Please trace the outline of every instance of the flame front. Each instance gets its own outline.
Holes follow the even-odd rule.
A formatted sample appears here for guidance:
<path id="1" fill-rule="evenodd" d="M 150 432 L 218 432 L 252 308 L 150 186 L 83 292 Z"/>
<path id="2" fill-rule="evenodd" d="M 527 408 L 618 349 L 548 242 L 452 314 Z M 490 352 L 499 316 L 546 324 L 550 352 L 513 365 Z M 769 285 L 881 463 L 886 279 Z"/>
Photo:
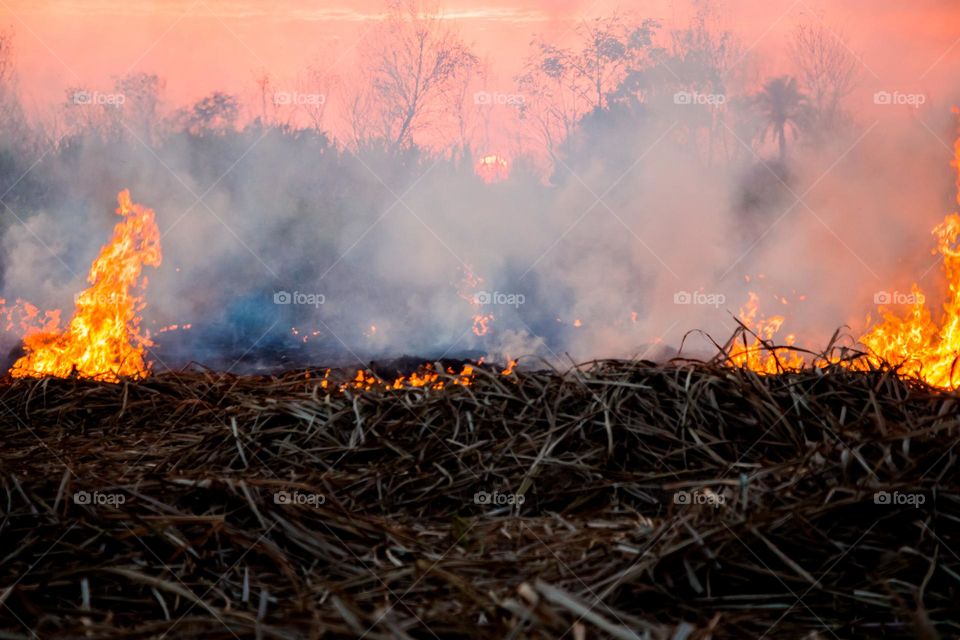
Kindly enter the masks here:
<path id="1" fill-rule="evenodd" d="M 881 309 L 883 319 L 859 340 L 870 350 L 870 357 L 876 362 L 885 361 L 900 367 L 902 373 L 919 377 L 935 387 L 956 388 L 960 385 L 960 304 L 960 215 L 955 213 L 946 217 L 933 231 L 937 244 L 935 251 L 942 258 L 947 290 L 944 294 L 943 313 L 936 321 L 926 305 L 926 297 L 915 283 L 912 288 L 911 309 L 903 318 Z M 960 205 L 960 137 L 955 142 L 953 167 L 957 170 L 957 200 Z"/>
<path id="2" fill-rule="evenodd" d="M 883 307 L 879 309 L 882 319 L 858 339 L 868 355 L 863 359 L 844 360 L 844 365 L 857 370 L 888 363 L 898 368 L 901 374 L 918 378 L 933 386 L 948 389 L 960 388 L 960 214 L 952 213 L 931 231 L 937 240 L 934 253 L 940 255 L 947 287 L 943 295 L 942 313 L 935 317 L 927 305 L 928 298 L 916 283 L 912 285 L 909 311 L 900 316 Z M 756 294 L 750 293 L 750 299 L 740 312 L 740 321 L 757 336 L 750 342 L 735 343 L 727 349 L 727 359 L 731 365 L 769 374 L 798 369 L 808 364 L 819 366 L 841 361 L 830 354 L 809 364 L 798 352 L 782 348 L 770 348 L 772 340 L 785 319 L 781 316 L 757 320 L 758 301 Z M 955 142 L 953 165 L 957 173 L 957 201 L 960 205 L 960 137 Z M 794 343 L 793 336 L 787 336 L 784 342 L 788 347 Z"/>
<path id="3" fill-rule="evenodd" d="M 58 377 L 76 376 L 114 382 L 123 377 L 143 377 L 149 373 L 149 366 L 144 357 L 145 348 L 152 345 L 148 337 L 140 333 L 141 313 L 145 305 L 142 297 L 133 292 L 146 287 L 146 278 L 141 278 L 143 265 L 159 266 L 162 260 L 159 231 L 153 211 L 132 202 L 128 191 L 124 190 L 118 195 L 119 207 L 116 212 L 123 218 L 115 227 L 111 241 L 101 249 L 88 274 L 89 287 L 76 297 L 74 314 L 63 332 L 47 328 L 27 333 L 22 341 L 26 354 L 15 362 L 10 372 L 13 377 L 53 376 Z"/>

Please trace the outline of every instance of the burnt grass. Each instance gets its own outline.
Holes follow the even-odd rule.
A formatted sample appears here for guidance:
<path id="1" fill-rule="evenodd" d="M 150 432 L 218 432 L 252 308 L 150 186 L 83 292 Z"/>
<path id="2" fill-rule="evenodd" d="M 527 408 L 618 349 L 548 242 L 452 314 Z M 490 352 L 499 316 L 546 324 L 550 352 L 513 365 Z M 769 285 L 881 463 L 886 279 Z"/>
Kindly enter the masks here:
<path id="1" fill-rule="evenodd" d="M 207 371 L 168 372 L 118 384 L 56 379 L 0 381 L 0 638 L 663 638 L 947 638 L 960 636 L 960 490 L 956 462 L 960 415 L 957 396 L 899 376 L 889 368 L 855 372 L 840 368 L 765 376 L 710 364 L 605 361 L 565 372 L 479 369 L 472 385 L 398 390 L 325 391 L 318 376 L 301 371 L 274 376 L 239 376 Z"/>

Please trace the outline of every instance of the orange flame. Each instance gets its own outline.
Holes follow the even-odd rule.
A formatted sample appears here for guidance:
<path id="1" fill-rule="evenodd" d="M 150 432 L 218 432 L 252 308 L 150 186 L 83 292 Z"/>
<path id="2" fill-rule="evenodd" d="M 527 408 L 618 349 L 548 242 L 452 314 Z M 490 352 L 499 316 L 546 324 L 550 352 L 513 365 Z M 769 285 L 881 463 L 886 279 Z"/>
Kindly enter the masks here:
<path id="1" fill-rule="evenodd" d="M 937 243 L 934 253 L 940 253 L 948 289 L 944 294 L 943 312 L 936 321 L 926 305 L 926 297 L 915 283 L 912 287 L 911 309 L 903 318 L 881 308 L 882 320 L 859 340 L 867 347 L 875 363 L 884 360 L 900 367 L 902 373 L 916 376 L 937 387 L 954 388 L 960 386 L 960 283 L 960 214 L 955 213 L 948 216 L 932 230 Z M 960 205 L 960 137 L 955 142 L 953 166 L 957 171 L 957 201 Z"/>
<path id="2" fill-rule="evenodd" d="M 327 370 L 320 382 L 320 387 L 328 391 L 339 390 L 340 393 L 351 390 L 368 391 L 375 390 L 379 391 L 400 390 L 412 388 L 426 388 L 436 390 L 443 390 L 447 385 L 462 386 L 472 386 L 476 373 L 474 366 L 466 363 L 458 374 L 453 368 L 448 367 L 446 373 L 450 377 L 444 380 L 432 364 L 427 363 L 418 371 L 408 376 L 399 376 L 392 382 L 385 381 L 367 370 L 358 370 L 353 379 L 337 385 L 330 380 L 331 370 Z"/>
<path id="3" fill-rule="evenodd" d="M 739 321 L 755 335 L 745 333 L 729 348 L 728 361 L 732 366 L 746 368 L 760 373 L 771 374 L 803 368 L 804 361 L 801 355 L 787 348 L 768 349 L 765 345 L 771 343 L 785 321 L 785 317 L 779 315 L 768 318 L 758 317 L 759 298 L 755 292 L 749 292 L 748 302 L 739 310 Z M 795 337 L 791 334 L 784 339 L 784 344 L 788 347 L 794 345 Z"/>
<path id="4" fill-rule="evenodd" d="M 142 297 L 131 293 L 132 288 L 146 288 L 146 278 L 141 279 L 143 265 L 159 266 L 162 260 L 159 230 L 152 210 L 133 203 L 128 190 L 123 190 L 118 197 L 119 207 L 115 212 L 123 218 L 115 227 L 112 240 L 101 249 L 88 274 L 89 287 L 76 296 L 74 313 L 66 329 L 61 332 L 56 329 L 56 324 L 28 332 L 23 339 L 26 354 L 15 362 L 9 373 L 14 377 L 52 376 L 59 377 L 74 376 L 116 382 L 122 377 L 143 377 L 149 373 L 149 365 L 144 358 L 145 348 L 153 345 L 148 336 L 140 333 L 141 313 L 145 305 Z"/>
<path id="5" fill-rule="evenodd" d="M 886 362 L 898 367 L 900 374 L 919 378 L 933 386 L 948 389 L 960 388 L 960 214 L 955 213 L 948 216 L 931 231 L 937 241 L 933 253 L 941 255 L 947 288 L 943 295 L 942 312 L 936 319 L 926 303 L 928 298 L 915 282 L 912 286 L 911 294 L 905 298 L 911 307 L 902 317 L 882 306 L 878 309 L 883 318 L 858 339 L 867 351 L 866 363 L 876 365 Z M 731 364 L 763 373 L 776 373 L 783 370 L 795 370 L 806 365 L 802 355 L 783 349 L 768 350 L 762 341 L 770 342 L 785 320 L 780 316 L 757 320 L 757 296 L 751 292 L 749 302 L 740 310 L 741 322 L 759 336 L 750 344 L 737 344 L 732 347 L 728 357 Z M 960 137 L 955 142 L 953 165 L 957 172 L 957 201 L 960 205 Z M 826 358 L 818 358 L 811 364 L 818 366 L 839 362 L 835 356 L 828 354 Z M 846 366 L 857 369 L 865 368 L 864 360 L 851 360 Z M 793 336 L 787 336 L 784 343 L 793 345 Z"/>
<path id="6" fill-rule="evenodd" d="M 475 172 L 485 183 L 490 184 L 506 180 L 509 176 L 509 164 L 507 160 L 501 156 L 496 154 L 492 154 L 481 157 L 478 161 L 475 168 Z"/>
<path id="7" fill-rule="evenodd" d="M 460 297 L 470 303 L 474 310 L 472 332 L 479 337 L 486 335 L 490 330 L 490 325 L 495 319 L 494 313 L 481 313 L 482 303 L 480 297 L 479 287 L 483 282 L 483 278 L 477 276 L 468 268 L 466 268 L 464 274 L 458 293 Z"/>

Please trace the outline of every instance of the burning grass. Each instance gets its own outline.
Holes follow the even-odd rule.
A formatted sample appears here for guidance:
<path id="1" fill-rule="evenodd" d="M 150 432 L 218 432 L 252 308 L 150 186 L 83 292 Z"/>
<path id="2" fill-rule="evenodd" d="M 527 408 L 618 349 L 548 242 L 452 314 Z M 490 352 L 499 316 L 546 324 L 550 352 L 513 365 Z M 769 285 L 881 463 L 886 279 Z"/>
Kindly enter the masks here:
<path id="1" fill-rule="evenodd" d="M 207 372 L 170 373 L 114 384 L 75 379 L 7 380 L 0 395 L 4 420 L 0 595 L 3 637 L 258 638 L 743 638 L 954 637 L 960 633 L 960 492 L 955 453 L 960 417 L 956 396 L 879 366 L 863 372 L 837 366 L 767 375 L 712 364 L 609 361 L 562 373 L 475 369 L 471 383 L 432 387 L 323 388 L 324 375 L 297 373 L 267 378 Z"/>

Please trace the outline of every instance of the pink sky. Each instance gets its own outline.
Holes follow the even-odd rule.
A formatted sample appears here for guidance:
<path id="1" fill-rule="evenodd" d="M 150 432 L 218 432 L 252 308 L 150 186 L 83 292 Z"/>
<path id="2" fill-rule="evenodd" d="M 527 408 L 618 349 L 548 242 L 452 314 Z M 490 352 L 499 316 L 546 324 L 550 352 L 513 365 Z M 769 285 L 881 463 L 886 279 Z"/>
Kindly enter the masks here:
<path id="1" fill-rule="evenodd" d="M 0 23 L 14 28 L 21 88 L 28 103 L 40 109 L 63 100 L 68 86 L 84 85 L 94 89 L 109 89 L 113 78 L 134 70 L 156 73 L 166 79 L 168 102 L 180 106 L 217 89 L 248 97 L 254 95 L 253 78 L 266 69 L 281 85 L 291 82 L 310 61 L 349 79 L 357 41 L 384 12 L 383 0 L 276 0 L 270 3 L 257 0 L 0 0 Z M 960 3 L 955 0 L 729 0 L 716 2 L 721 23 L 736 33 L 751 51 L 765 56 L 761 73 L 783 73 L 786 62 L 781 49 L 785 37 L 798 21 L 823 18 L 832 26 L 843 30 L 852 48 L 863 55 L 865 91 L 885 89 L 920 90 L 945 100 L 957 94 L 960 59 Z M 667 27 L 685 24 L 690 15 L 692 0 L 636 0 L 622 3 L 575 0 L 447 0 L 440 5 L 487 64 L 493 85 L 507 91 L 534 34 L 570 35 L 571 26 L 585 16 L 611 12 L 616 7 L 662 20 Z"/>

